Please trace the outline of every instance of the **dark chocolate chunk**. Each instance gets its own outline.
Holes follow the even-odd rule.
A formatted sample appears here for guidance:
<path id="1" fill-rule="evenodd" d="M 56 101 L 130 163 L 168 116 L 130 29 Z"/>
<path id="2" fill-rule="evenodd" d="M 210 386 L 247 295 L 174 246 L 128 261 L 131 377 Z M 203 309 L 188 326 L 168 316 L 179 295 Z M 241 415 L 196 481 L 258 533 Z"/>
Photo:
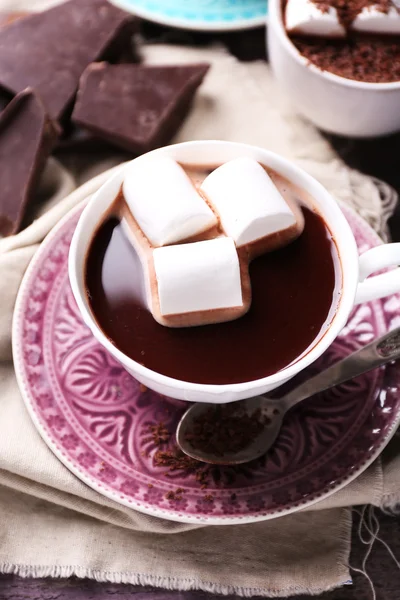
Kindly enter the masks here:
<path id="1" fill-rule="evenodd" d="M 51 117 L 57 119 L 61 117 L 74 97 L 81 74 L 90 63 L 99 59 L 114 60 L 119 57 L 122 50 L 126 50 L 134 28 L 135 18 L 104 0 L 71 0 L 48 10 L 19 19 L 7 26 L 0 28 L 0 85 L 13 93 L 17 93 L 28 87 L 35 89 L 40 95 Z"/>
<path id="2" fill-rule="evenodd" d="M 1 12 L 0 15 L 0 27 L 2 27 L 10 24 L 18 19 L 29 15 L 31 13 L 19 11 L 12 11 L 10 12 Z"/>
<path id="3" fill-rule="evenodd" d="M 13 96 L 4 90 L 1 90 L 0 88 L 0 113 L 9 103 L 12 100 Z"/>
<path id="4" fill-rule="evenodd" d="M 38 180 L 58 136 L 59 128 L 48 117 L 44 105 L 38 96 L 33 90 L 27 89 L 16 96 L 0 114 L 0 234 L 9 235 L 17 232 L 27 207 L 33 198 Z"/>
<path id="5" fill-rule="evenodd" d="M 167 143 L 180 126 L 190 107 L 195 91 L 201 83 L 209 67 L 208 63 L 176 66 L 112 65 L 105 63 L 91 64 L 82 76 L 72 119 L 76 123 L 86 128 L 97 136 L 134 153 L 145 152 Z"/>
<path id="6" fill-rule="evenodd" d="M 89 131 L 73 124 L 69 124 L 68 128 L 64 130 L 53 153 L 63 153 L 64 151 L 85 152 L 113 151 L 114 147 L 104 140 L 99 139 Z"/>
<path id="7" fill-rule="evenodd" d="M 30 13 L 20 12 L 0 12 L 0 28 L 8 25 L 20 18 L 27 16 Z M 0 88 L 0 113 L 4 109 L 13 97 L 13 94 L 5 90 Z"/>

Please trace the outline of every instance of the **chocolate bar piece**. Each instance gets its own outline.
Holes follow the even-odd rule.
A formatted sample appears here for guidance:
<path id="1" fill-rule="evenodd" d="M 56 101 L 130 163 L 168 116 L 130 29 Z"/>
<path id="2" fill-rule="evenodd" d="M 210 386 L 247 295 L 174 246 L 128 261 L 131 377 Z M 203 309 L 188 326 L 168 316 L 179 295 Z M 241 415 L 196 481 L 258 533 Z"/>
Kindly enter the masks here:
<path id="1" fill-rule="evenodd" d="M 10 12 L 0 12 L 0 27 L 6 26 L 20 18 L 24 17 L 30 14 L 31 13 L 19 11 L 12 11 Z"/>
<path id="2" fill-rule="evenodd" d="M 90 151 L 91 149 L 95 149 L 96 143 L 98 140 L 88 131 L 72 124 L 67 131 L 65 131 L 59 140 L 57 146 L 54 151 L 56 154 L 58 151 L 81 150 L 85 150 Z"/>
<path id="3" fill-rule="evenodd" d="M 24 12 L 0 12 L 0 28 L 8 25 L 20 18 L 27 16 L 30 13 Z M 3 89 L 0 89 L 0 112 L 5 108 L 12 98 L 14 96 L 10 93 Z"/>
<path id="4" fill-rule="evenodd" d="M 113 61 L 128 44 L 136 22 L 134 17 L 114 6 L 105 0 L 69 0 L 69 1 L 43 12 L 30 15 L 15 21 L 7 26 L 0 28 L 0 85 L 13 93 L 17 93 L 28 87 L 35 89 L 42 99 L 51 117 L 55 119 L 61 118 L 74 97 L 81 74 L 90 63 L 103 58 Z"/>
<path id="5" fill-rule="evenodd" d="M 58 142 L 56 147 L 53 151 L 53 154 L 59 155 L 65 152 L 71 152 L 71 151 L 80 153 L 89 152 L 115 152 L 115 147 L 105 140 L 97 137 L 88 130 L 76 125 L 72 124 L 67 131 L 64 131 Z"/>
<path id="6" fill-rule="evenodd" d="M 106 63 L 96 63 L 89 66 L 82 76 L 72 119 L 76 123 L 86 128 L 97 136 L 133 153 L 142 153 L 167 143 L 177 130 L 185 117 L 195 92 L 210 67 L 206 63 L 177 66 L 150 66 L 129 64 L 117 65 L 110 65 Z"/>
<path id="7" fill-rule="evenodd" d="M 16 96 L 0 114 L 0 235 L 9 235 L 18 231 L 26 209 L 32 199 L 37 183 L 46 161 L 55 143 L 59 133 L 59 128 L 48 117 L 44 105 L 38 96 L 33 90 L 27 89 Z"/>
<path id="8" fill-rule="evenodd" d="M 8 104 L 12 99 L 12 95 L 5 91 L 0 89 L 0 113 Z"/>

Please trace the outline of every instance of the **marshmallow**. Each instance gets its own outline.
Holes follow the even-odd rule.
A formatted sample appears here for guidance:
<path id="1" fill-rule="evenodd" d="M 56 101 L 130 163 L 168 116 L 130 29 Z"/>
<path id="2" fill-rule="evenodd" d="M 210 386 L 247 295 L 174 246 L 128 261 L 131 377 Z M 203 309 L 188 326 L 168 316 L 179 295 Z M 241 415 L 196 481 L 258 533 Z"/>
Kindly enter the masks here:
<path id="1" fill-rule="evenodd" d="M 240 269 L 239 260 L 233 240 L 227 237 L 221 237 L 210 240 L 160 248 L 156 248 L 153 252 L 154 265 L 158 288 L 160 312 L 163 316 L 243 306 Z"/>
<path id="2" fill-rule="evenodd" d="M 310 0 L 288 0 L 285 13 L 285 20 L 286 30 L 290 33 L 297 33 L 305 35 L 327 37 L 345 37 L 346 33 L 345 28 L 340 24 L 337 12 L 335 8 L 331 7 L 326 11 L 322 11 Z"/>
<path id="3" fill-rule="evenodd" d="M 400 12 L 394 6 L 386 13 L 379 10 L 374 5 L 363 8 L 362 10 L 355 19 L 352 25 L 353 30 L 361 32 L 383 34 L 400 34 Z"/>
<path id="4" fill-rule="evenodd" d="M 154 247 L 162 246 L 184 240 L 201 233 L 216 225 L 217 219 L 209 207 L 196 190 L 192 182 L 181 166 L 171 158 L 164 156 L 150 155 L 144 159 L 133 162 L 126 173 L 123 185 L 123 192 L 127 205 L 142 231 Z"/>
<path id="5" fill-rule="evenodd" d="M 225 163 L 213 171 L 203 182 L 201 189 L 219 216 L 221 224 L 226 234 L 234 239 L 237 247 L 257 241 L 279 231 L 283 231 L 296 225 L 296 217 L 280 193 L 263 167 L 255 160 L 248 158 L 238 158 Z"/>

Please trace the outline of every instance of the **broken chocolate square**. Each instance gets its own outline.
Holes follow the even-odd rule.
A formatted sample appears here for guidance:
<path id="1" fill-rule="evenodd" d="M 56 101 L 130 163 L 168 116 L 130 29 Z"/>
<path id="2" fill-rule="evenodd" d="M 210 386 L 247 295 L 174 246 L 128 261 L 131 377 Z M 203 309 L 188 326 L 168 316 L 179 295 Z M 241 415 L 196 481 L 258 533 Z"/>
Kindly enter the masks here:
<path id="1" fill-rule="evenodd" d="M 72 119 L 76 123 L 87 129 L 97 136 L 133 153 L 142 153 L 163 145 L 168 142 L 178 129 L 187 113 L 196 90 L 210 67 L 207 63 L 175 66 L 152 66 L 127 64 L 119 65 L 110 65 L 106 63 L 96 63 L 89 66 L 82 76 Z"/>
<path id="2" fill-rule="evenodd" d="M 58 136 L 59 131 L 57 126 L 48 117 L 44 105 L 38 96 L 33 90 L 27 89 L 16 96 L 0 114 L 0 234 L 9 235 L 17 232 L 23 218 L 25 211 L 35 192 L 37 182 Z"/>
<path id="3" fill-rule="evenodd" d="M 8 104 L 12 99 L 13 97 L 12 95 L 5 91 L 0 89 L 0 113 Z"/>
<path id="4" fill-rule="evenodd" d="M 31 13 L 19 11 L 12 11 L 10 12 L 0 12 L 0 27 L 2 27 L 10 24 L 18 19 L 26 16 L 30 14 Z"/>
<path id="5" fill-rule="evenodd" d="M 35 89 L 39 94 L 52 118 L 59 119 L 73 100 L 81 74 L 90 63 L 103 58 L 113 62 L 128 45 L 134 29 L 135 18 L 104 0 L 71 0 L 46 11 L 18 19 L 9 25 L 0 28 L 0 86 L 16 94 L 27 87 Z"/>
<path id="6" fill-rule="evenodd" d="M 54 154 L 73 151 L 78 152 L 107 151 L 107 150 L 111 151 L 114 149 L 109 144 L 109 143 L 96 137 L 87 130 L 73 124 L 70 124 L 67 130 L 65 130 L 60 138 L 56 147 L 53 152 L 56 153 Z"/>

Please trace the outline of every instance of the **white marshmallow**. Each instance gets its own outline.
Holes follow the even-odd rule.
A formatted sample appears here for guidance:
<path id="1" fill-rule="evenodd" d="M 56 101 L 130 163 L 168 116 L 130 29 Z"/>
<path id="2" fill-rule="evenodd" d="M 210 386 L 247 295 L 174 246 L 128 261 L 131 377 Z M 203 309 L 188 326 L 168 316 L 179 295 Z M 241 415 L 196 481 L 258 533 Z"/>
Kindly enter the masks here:
<path id="1" fill-rule="evenodd" d="M 150 242 L 155 247 L 178 242 L 200 233 L 212 227 L 217 223 L 217 219 L 209 207 L 196 190 L 193 184 L 181 166 L 170 157 L 154 155 L 132 163 L 126 173 L 123 185 L 123 193 L 128 206 L 139 226 Z"/>
<path id="2" fill-rule="evenodd" d="M 233 238 L 238 247 L 254 242 L 271 234 L 288 228 L 296 224 L 296 217 L 262 166 L 255 160 L 246 157 L 232 160 L 215 169 L 204 181 L 201 187 L 214 209 L 219 215 L 222 227 L 227 235 Z"/>
<path id="3" fill-rule="evenodd" d="M 346 33 L 345 28 L 340 24 L 336 10 L 333 6 L 326 11 L 322 11 L 310 0 L 288 0 L 285 13 L 285 18 L 286 30 L 290 33 L 299 33 L 305 35 L 326 37 L 345 37 Z"/>
<path id="4" fill-rule="evenodd" d="M 221 237 L 215 239 L 204 241 L 160 248 L 156 248 L 153 252 L 154 265 L 156 274 L 161 315 L 165 316 L 232 307 L 239 307 L 243 305 L 239 260 L 233 240 L 227 237 Z"/>
<path id="5" fill-rule="evenodd" d="M 352 27 L 355 31 L 382 34 L 400 34 L 400 13 L 394 6 L 386 13 L 379 11 L 375 6 L 370 6 L 362 9 L 362 10 L 353 22 Z"/>

